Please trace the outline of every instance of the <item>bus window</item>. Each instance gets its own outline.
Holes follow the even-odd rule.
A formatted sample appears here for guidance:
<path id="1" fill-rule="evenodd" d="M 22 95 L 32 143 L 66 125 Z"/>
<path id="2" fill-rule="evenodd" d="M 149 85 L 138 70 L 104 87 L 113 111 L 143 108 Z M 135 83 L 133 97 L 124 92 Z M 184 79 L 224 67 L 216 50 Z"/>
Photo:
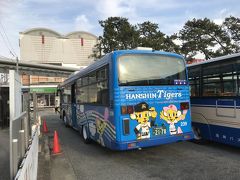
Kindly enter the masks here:
<path id="1" fill-rule="evenodd" d="M 190 90 L 190 92 L 192 97 L 201 95 L 199 93 L 199 79 L 193 78 L 194 79 L 189 79 L 190 87 L 191 92 Z"/>
<path id="2" fill-rule="evenodd" d="M 92 73 L 90 73 L 89 76 L 89 84 L 96 83 L 96 79 L 97 81 L 96 77 L 96 73 L 94 72 Z"/>
<path id="3" fill-rule="evenodd" d="M 97 72 L 97 81 L 100 82 L 98 81 L 103 81 L 107 79 L 107 68 L 106 67 L 98 71 Z"/>
<path id="4" fill-rule="evenodd" d="M 89 85 L 89 93 L 88 91 L 89 95 L 89 99 L 88 102 L 91 103 L 97 103 L 97 84 L 95 83 L 96 84 Z"/>
<path id="5" fill-rule="evenodd" d="M 107 83 L 107 81 L 101 81 L 103 82 L 99 82 L 97 85 L 98 89 L 97 90 L 97 102 L 100 104 L 104 105 L 108 105 L 109 103 L 109 93 Z"/>
<path id="6" fill-rule="evenodd" d="M 108 81 L 108 68 L 110 67 L 106 66 L 101 69 L 97 71 L 97 103 L 99 104 L 108 106 L 109 104 L 109 98 Z"/>
<path id="7" fill-rule="evenodd" d="M 204 84 L 203 91 L 203 96 L 219 96 L 221 93 L 220 83 L 207 83 L 209 84 Z"/>
<path id="8" fill-rule="evenodd" d="M 221 94 L 221 86 L 220 82 L 221 84 L 220 77 L 218 76 L 214 77 L 203 77 L 203 96 L 217 96 Z"/>
<path id="9" fill-rule="evenodd" d="M 82 103 L 88 103 L 88 86 L 82 86 L 84 87 L 80 87 L 80 92 L 79 90 L 80 95 L 79 93 L 77 97 L 77 102 Z"/>
<path id="10" fill-rule="evenodd" d="M 235 64 L 231 61 L 228 61 L 221 63 L 221 68 L 220 70 L 222 74 L 222 96 L 235 96 L 237 93 L 237 72 L 235 68 Z"/>
<path id="11" fill-rule="evenodd" d="M 71 103 L 71 91 L 67 86 L 65 89 L 64 87 L 63 94 L 63 103 Z"/>
<path id="12" fill-rule="evenodd" d="M 77 86 L 76 97 L 77 103 L 93 103 L 101 105 L 108 105 L 109 103 L 108 81 L 108 66 L 106 66 L 102 68 L 101 69 L 90 73 L 86 76 L 77 80 Z"/>
<path id="13" fill-rule="evenodd" d="M 180 58 L 171 57 L 171 56 L 148 55 L 124 55 L 119 57 L 118 64 L 119 62 L 119 84 L 122 86 L 126 86 L 131 85 L 135 86 L 154 85 L 174 85 L 174 80 L 186 80 L 186 74 L 184 60 Z"/>
<path id="14" fill-rule="evenodd" d="M 201 74 L 200 70 L 201 68 L 200 66 L 198 67 L 189 68 L 188 71 L 189 81 L 191 89 L 191 95 L 192 97 L 196 96 L 200 96 L 200 78 Z"/>
<path id="15" fill-rule="evenodd" d="M 82 84 L 81 85 L 83 86 L 88 85 L 88 77 L 86 76 L 87 77 L 83 77 L 82 80 Z"/>
<path id="16" fill-rule="evenodd" d="M 235 96 L 237 93 L 237 76 L 235 75 L 231 75 L 227 76 L 224 76 L 223 79 L 223 94 L 221 95 L 226 96 Z"/>
<path id="17" fill-rule="evenodd" d="M 221 95 L 221 76 L 219 72 L 220 67 L 219 64 L 215 65 L 216 64 L 211 64 L 210 66 L 209 64 L 204 66 L 203 65 L 202 78 L 202 86 L 203 96 L 217 96 Z"/>

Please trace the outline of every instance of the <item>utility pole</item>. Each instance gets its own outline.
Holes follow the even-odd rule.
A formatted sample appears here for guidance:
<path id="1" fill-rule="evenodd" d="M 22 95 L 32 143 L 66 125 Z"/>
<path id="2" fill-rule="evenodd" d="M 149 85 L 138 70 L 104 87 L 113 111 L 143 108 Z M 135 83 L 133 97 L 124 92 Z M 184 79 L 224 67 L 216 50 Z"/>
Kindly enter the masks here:
<path id="1" fill-rule="evenodd" d="M 18 66 L 19 60 L 17 55 L 16 60 L 16 70 L 18 74 L 19 67 Z"/>

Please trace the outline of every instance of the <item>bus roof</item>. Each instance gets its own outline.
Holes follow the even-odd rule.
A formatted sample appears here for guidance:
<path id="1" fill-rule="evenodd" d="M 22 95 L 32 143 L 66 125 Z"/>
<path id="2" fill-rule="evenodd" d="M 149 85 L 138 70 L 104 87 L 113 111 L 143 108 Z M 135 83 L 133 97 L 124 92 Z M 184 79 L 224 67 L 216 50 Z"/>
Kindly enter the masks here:
<path id="1" fill-rule="evenodd" d="M 240 53 L 236 53 L 234 54 L 233 54 L 222 56 L 215 58 L 214 58 L 201 62 L 187 65 L 187 67 L 191 67 L 200 65 L 209 63 L 221 61 L 233 58 L 240 57 Z"/>
<path id="2" fill-rule="evenodd" d="M 60 85 L 60 87 L 73 82 L 80 77 L 83 76 L 88 73 L 105 65 L 109 62 L 111 58 L 109 58 L 110 56 L 115 55 L 132 54 L 157 54 L 171 56 L 178 58 L 182 58 L 183 60 L 183 56 L 180 55 L 175 53 L 166 52 L 162 51 L 150 50 L 138 50 L 135 49 L 131 50 L 122 50 L 112 51 L 112 52 L 107 54 L 98 60 L 94 62 L 87 67 L 73 73 Z"/>
<path id="3" fill-rule="evenodd" d="M 114 51 L 112 52 L 119 55 L 124 54 L 157 54 L 171 56 L 178 58 L 182 58 L 184 57 L 178 54 L 169 52 L 154 50 L 149 50 L 139 49 L 141 50 L 137 49 L 133 49 L 131 50 L 120 50 Z"/>

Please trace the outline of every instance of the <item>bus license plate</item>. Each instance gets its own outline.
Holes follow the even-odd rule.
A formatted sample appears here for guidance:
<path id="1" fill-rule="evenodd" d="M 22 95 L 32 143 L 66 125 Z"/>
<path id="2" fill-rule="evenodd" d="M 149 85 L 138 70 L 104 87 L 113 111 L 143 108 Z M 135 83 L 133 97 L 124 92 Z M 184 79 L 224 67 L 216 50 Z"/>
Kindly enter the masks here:
<path id="1" fill-rule="evenodd" d="M 164 129 L 161 127 L 157 127 L 153 128 L 153 135 L 157 136 L 158 135 L 165 135 L 166 133 L 166 129 Z"/>

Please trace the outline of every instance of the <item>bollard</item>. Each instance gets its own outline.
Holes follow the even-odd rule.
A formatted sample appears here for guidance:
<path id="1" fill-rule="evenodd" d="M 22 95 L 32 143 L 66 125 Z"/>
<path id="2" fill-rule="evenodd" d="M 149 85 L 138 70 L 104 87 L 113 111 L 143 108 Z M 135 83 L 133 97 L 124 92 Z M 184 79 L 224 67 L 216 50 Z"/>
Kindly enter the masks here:
<path id="1" fill-rule="evenodd" d="M 41 127 L 41 117 L 42 116 L 38 115 L 38 123 Z"/>
<path id="2" fill-rule="evenodd" d="M 33 122 L 36 123 L 37 119 L 37 97 L 36 92 L 33 92 Z"/>
<path id="3" fill-rule="evenodd" d="M 28 119 L 26 116 L 23 120 L 24 128 L 24 130 L 25 134 L 24 132 L 25 136 L 25 149 L 27 149 L 29 140 L 29 132 Z"/>
<path id="4" fill-rule="evenodd" d="M 12 156 L 13 154 L 12 158 L 13 168 L 12 177 L 15 177 L 16 174 L 18 169 L 18 159 L 19 161 L 18 154 L 18 141 L 17 139 L 13 139 L 12 142 Z"/>
<path id="5" fill-rule="evenodd" d="M 25 153 L 25 148 L 26 150 L 25 145 L 25 135 L 24 130 L 19 130 L 19 140 L 18 144 L 20 159 L 22 159 L 24 157 Z"/>

